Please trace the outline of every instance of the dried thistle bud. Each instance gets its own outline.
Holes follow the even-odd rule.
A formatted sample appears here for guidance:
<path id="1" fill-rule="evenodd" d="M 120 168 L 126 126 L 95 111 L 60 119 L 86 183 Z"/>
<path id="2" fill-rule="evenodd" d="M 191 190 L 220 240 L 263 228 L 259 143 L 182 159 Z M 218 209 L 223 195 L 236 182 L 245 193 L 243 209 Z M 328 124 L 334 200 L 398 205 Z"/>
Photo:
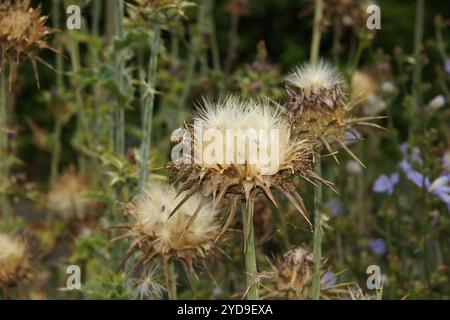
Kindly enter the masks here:
<path id="1" fill-rule="evenodd" d="M 289 110 L 296 113 L 303 113 L 311 109 L 321 114 L 334 111 L 342 101 L 344 97 L 343 87 L 344 79 L 337 69 L 328 62 L 322 60 L 315 64 L 304 64 L 297 67 L 291 74 L 286 77 L 286 89 L 290 100 L 288 106 Z"/>
<path id="2" fill-rule="evenodd" d="M 278 267 L 277 274 L 275 282 L 277 290 L 284 290 L 288 289 L 296 291 L 298 294 L 302 292 L 307 284 L 312 280 L 313 268 L 313 254 L 300 247 L 291 250 L 284 254 L 282 259 Z"/>
<path id="3" fill-rule="evenodd" d="M 6 58 L 9 66 L 9 90 L 11 90 L 17 67 L 21 59 L 27 57 L 32 63 L 38 87 L 39 87 L 39 78 L 37 70 L 37 60 L 47 65 L 43 60 L 38 57 L 38 51 L 42 49 L 48 49 L 55 50 L 47 44 L 46 40 L 55 30 L 45 26 L 48 16 L 41 16 L 41 8 L 33 9 L 30 4 L 30 0 L 20 0 L 14 1 L 8 0 L 0 4 L 0 48 L 1 52 L 0 59 L 0 72 Z"/>
<path id="4" fill-rule="evenodd" d="M 70 167 L 64 174 L 59 177 L 52 183 L 51 188 L 47 196 L 47 206 L 50 212 L 54 213 L 61 218 L 68 221 L 79 220 L 84 220 L 96 216 L 99 211 L 100 207 L 99 201 L 88 197 L 88 194 L 93 192 L 93 190 L 90 186 L 87 178 L 77 173 L 74 167 Z"/>
<path id="5" fill-rule="evenodd" d="M 328 63 L 322 60 L 317 64 L 306 64 L 298 68 L 290 75 L 286 79 L 287 82 L 286 87 L 289 97 L 289 101 L 286 106 L 289 119 L 291 123 L 293 134 L 305 138 L 316 139 L 322 143 L 316 145 L 318 154 L 325 147 L 338 163 L 339 162 L 332 147 L 336 144 L 343 149 L 356 161 L 364 167 L 364 165 L 351 151 L 347 146 L 345 142 L 346 136 L 348 132 L 354 132 L 354 126 L 370 126 L 379 128 L 383 128 L 369 121 L 380 118 L 381 117 L 368 117 L 358 118 L 353 113 L 353 108 L 358 105 L 358 101 L 351 100 L 347 101 L 343 89 L 344 81 L 342 76 L 335 67 Z"/>
<path id="6" fill-rule="evenodd" d="M 31 267 L 27 242 L 22 239 L 16 239 L 4 234 L 0 234 L 0 289 L 4 291 L 9 287 L 19 284 L 28 277 Z"/>
<path id="7" fill-rule="evenodd" d="M 149 188 L 133 202 L 125 205 L 125 212 L 131 216 L 131 221 L 126 232 L 122 237 L 129 237 L 132 241 L 130 252 L 140 251 L 142 253 L 140 260 L 147 262 L 158 256 L 163 258 L 163 262 L 173 259 L 183 261 L 192 271 L 194 262 L 198 260 L 203 261 L 211 251 L 218 231 L 215 214 L 210 203 L 198 196 L 191 197 L 179 211 L 177 215 L 169 218 L 178 201 L 177 193 L 173 186 L 160 183 L 153 182 Z"/>

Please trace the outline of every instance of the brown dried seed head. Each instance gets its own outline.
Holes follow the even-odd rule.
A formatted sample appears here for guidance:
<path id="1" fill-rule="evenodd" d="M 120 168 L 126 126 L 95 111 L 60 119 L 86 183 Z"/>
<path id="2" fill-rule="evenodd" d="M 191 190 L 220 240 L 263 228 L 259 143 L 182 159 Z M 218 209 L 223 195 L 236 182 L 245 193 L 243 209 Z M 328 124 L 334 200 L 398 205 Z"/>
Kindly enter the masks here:
<path id="1" fill-rule="evenodd" d="M 204 258 L 212 250 L 214 241 L 218 232 L 218 226 L 216 222 L 216 218 L 211 205 L 208 201 L 203 200 L 201 196 L 197 195 L 189 199 L 177 214 L 169 219 L 171 212 L 183 197 L 182 193 L 179 198 L 173 186 L 155 182 L 146 191 L 133 202 L 126 206 L 125 210 L 131 217 L 130 229 L 127 233 L 133 240 L 135 248 L 143 253 L 143 259 L 148 260 L 156 256 L 183 260 L 190 268 L 195 260 Z"/>
<path id="2" fill-rule="evenodd" d="M 47 16 L 41 16 L 41 12 L 40 8 L 34 9 L 30 6 L 30 0 L 18 0 L 13 2 L 9 0 L 0 4 L 0 69 L 6 59 L 10 67 L 9 78 L 10 91 L 17 67 L 21 60 L 25 57 L 29 58 L 33 65 L 37 82 L 39 86 L 39 81 L 35 63 L 39 59 L 37 55 L 38 51 L 45 48 L 54 50 L 47 44 L 46 40 L 55 30 L 45 26 L 47 20 Z"/>
<path id="3" fill-rule="evenodd" d="M 88 194 L 93 192 L 87 178 L 77 173 L 74 167 L 70 167 L 66 172 L 55 180 L 47 196 L 47 206 L 50 211 L 65 220 L 73 221 L 74 220 L 83 220 L 88 218 L 97 216 L 100 211 L 100 203 L 95 199 L 89 198 Z"/>
<path id="4" fill-rule="evenodd" d="M 291 250 L 284 254 L 278 268 L 276 282 L 277 290 L 291 289 L 301 293 L 307 283 L 312 279 L 313 267 L 313 254 L 300 247 Z"/>
<path id="5" fill-rule="evenodd" d="M 17 284 L 27 278 L 31 267 L 29 259 L 29 255 L 28 246 L 24 239 L 15 239 L 5 234 L 0 234 L 0 289 L 4 289 Z"/>

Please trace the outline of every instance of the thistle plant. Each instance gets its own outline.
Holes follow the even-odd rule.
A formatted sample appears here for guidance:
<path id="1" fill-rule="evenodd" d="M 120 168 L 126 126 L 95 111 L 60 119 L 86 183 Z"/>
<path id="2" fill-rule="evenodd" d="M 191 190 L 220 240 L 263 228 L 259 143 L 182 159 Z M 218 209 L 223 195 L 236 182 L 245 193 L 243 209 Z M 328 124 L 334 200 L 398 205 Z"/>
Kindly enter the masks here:
<path id="1" fill-rule="evenodd" d="M 339 161 L 333 148 L 336 145 L 346 151 L 360 166 L 365 167 L 361 160 L 347 147 L 349 140 L 355 140 L 360 136 L 354 126 L 370 126 L 382 129 L 382 127 L 369 121 L 384 117 L 356 117 L 353 109 L 359 101 L 349 101 L 344 90 L 344 78 L 334 66 L 323 60 L 318 62 L 306 64 L 297 67 L 291 74 L 286 77 L 286 90 L 290 99 L 286 105 L 288 117 L 292 127 L 293 135 L 319 141 L 315 150 L 316 157 L 315 168 L 317 176 L 321 174 L 320 159 L 322 150 L 326 149 L 339 165 Z M 320 294 L 318 289 L 319 281 L 320 252 L 319 248 L 321 240 L 321 220 L 320 215 L 316 210 L 315 221 L 315 256 L 316 265 L 314 297 L 318 299 Z M 322 200 L 320 185 L 315 191 L 315 206 L 320 208 Z"/>
<path id="2" fill-rule="evenodd" d="M 311 225 L 303 199 L 297 191 L 294 180 L 297 176 L 310 181 L 311 179 L 331 185 L 313 172 L 312 165 L 314 142 L 292 136 L 289 123 L 281 112 L 273 108 L 268 101 L 245 100 L 231 96 L 215 104 L 204 100 L 203 106 L 197 110 L 194 120 L 194 126 L 186 125 L 184 129 L 195 139 L 190 141 L 176 141 L 187 147 L 191 162 L 173 162 L 169 165 L 173 171 L 173 179 L 180 182 L 179 192 L 187 192 L 170 214 L 174 215 L 188 199 L 198 193 L 205 198 L 213 198 L 213 205 L 217 206 L 224 202 L 229 202 L 229 213 L 218 237 L 224 233 L 232 222 L 240 202 L 244 201 L 243 214 L 243 223 L 244 251 L 246 255 L 248 299 L 258 298 L 252 279 L 256 270 L 255 263 L 253 221 L 255 198 L 262 193 L 281 211 L 281 208 L 273 194 L 274 189 L 291 202 L 307 221 Z M 202 129 L 215 131 L 222 139 L 212 142 L 196 130 L 195 123 L 201 124 Z M 212 150 L 215 155 L 224 154 L 223 158 L 217 157 L 211 161 L 206 159 Z M 233 141 L 237 138 L 244 145 L 237 149 Z M 268 159 L 258 157 L 258 152 L 268 152 Z M 230 139 L 226 130 L 230 130 L 234 136 Z M 268 160 L 274 166 L 268 170 Z"/>

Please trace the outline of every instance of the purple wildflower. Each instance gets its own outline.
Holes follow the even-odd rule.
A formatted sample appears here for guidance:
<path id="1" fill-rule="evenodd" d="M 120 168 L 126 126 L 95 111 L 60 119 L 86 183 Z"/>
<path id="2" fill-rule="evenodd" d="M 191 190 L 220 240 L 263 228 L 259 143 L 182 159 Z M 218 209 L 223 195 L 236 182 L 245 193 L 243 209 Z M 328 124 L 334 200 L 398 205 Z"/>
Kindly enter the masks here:
<path id="1" fill-rule="evenodd" d="M 346 131 L 344 134 L 343 141 L 345 145 L 350 145 L 362 140 L 362 134 L 358 131 L 354 129 L 352 130 Z"/>
<path id="2" fill-rule="evenodd" d="M 415 170 L 409 162 L 405 159 L 404 159 L 399 163 L 400 167 L 405 174 L 407 178 L 420 188 L 424 187 L 424 185 L 427 189 L 430 184 L 429 178 L 428 177 L 424 177 L 421 173 Z"/>
<path id="3" fill-rule="evenodd" d="M 416 147 L 411 150 L 413 152 L 409 153 L 409 145 L 406 141 L 405 143 L 402 143 L 399 148 L 403 155 L 405 159 L 410 159 L 420 165 L 424 164 L 423 163 L 423 160 L 421 156 L 420 150 Z"/>
<path id="4" fill-rule="evenodd" d="M 387 250 L 386 244 L 383 239 L 379 238 L 375 239 L 372 239 L 369 244 L 369 246 L 373 254 L 378 255 L 380 256 L 385 254 Z"/>
<path id="5" fill-rule="evenodd" d="M 322 277 L 321 281 L 323 284 L 322 286 L 325 288 L 331 287 L 337 283 L 337 278 L 334 272 L 330 271 L 328 272 L 326 272 Z"/>
<path id="6" fill-rule="evenodd" d="M 439 177 L 431 183 L 427 189 L 430 193 L 436 196 L 444 202 L 446 203 L 449 211 L 450 213 L 450 174 L 446 174 Z"/>
<path id="7" fill-rule="evenodd" d="M 450 75 L 450 59 L 446 59 L 445 61 L 444 68 L 445 72 L 449 75 Z"/>
<path id="8" fill-rule="evenodd" d="M 442 166 L 444 170 L 449 171 L 450 171 L 450 151 L 447 151 L 444 155 L 442 159 Z"/>
<path id="9" fill-rule="evenodd" d="M 344 210 L 342 203 L 337 199 L 335 198 L 331 200 L 324 204 L 324 207 L 330 211 L 331 215 L 337 217 L 337 216 L 341 216 L 343 214 Z"/>
<path id="10" fill-rule="evenodd" d="M 385 193 L 392 194 L 394 191 L 394 189 L 399 180 L 399 174 L 400 173 L 397 172 L 393 173 L 389 176 L 385 174 L 383 174 L 375 181 L 373 186 L 372 188 L 373 192 L 380 193 Z"/>

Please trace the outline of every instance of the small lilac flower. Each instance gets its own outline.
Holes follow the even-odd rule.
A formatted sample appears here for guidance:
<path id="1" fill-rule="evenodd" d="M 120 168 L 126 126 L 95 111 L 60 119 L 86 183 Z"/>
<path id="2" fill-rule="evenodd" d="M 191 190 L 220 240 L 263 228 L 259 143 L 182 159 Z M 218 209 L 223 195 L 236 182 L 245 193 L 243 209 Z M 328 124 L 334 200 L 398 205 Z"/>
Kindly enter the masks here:
<path id="1" fill-rule="evenodd" d="M 446 59 L 445 61 L 444 68 L 445 72 L 450 75 L 450 59 Z"/>
<path id="2" fill-rule="evenodd" d="M 337 278 L 334 272 L 330 271 L 328 272 L 326 272 L 322 277 L 321 281 L 323 284 L 322 286 L 325 288 L 331 287 L 337 283 Z"/>
<path id="3" fill-rule="evenodd" d="M 386 244 L 383 239 L 379 238 L 378 238 L 370 241 L 369 245 L 372 252 L 373 253 L 380 256 L 385 254 L 387 250 L 386 245 Z"/>
<path id="4" fill-rule="evenodd" d="M 405 142 L 401 144 L 399 148 L 403 155 L 405 159 L 409 159 L 418 164 L 421 165 L 423 164 L 423 160 L 421 156 L 420 150 L 417 147 L 413 148 L 411 153 L 409 153 L 409 144 L 406 142 Z"/>
<path id="5" fill-rule="evenodd" d="M 442 166 L 444 170 L 449 171 L 450 171 L 450 151 L 446 151 L 442 159 Z"/>
<path id="6" fill-rule="evenodd" d="M 362 134 L 358 131 L 354 129 L 353 130 L 349 130 L 344 133 L 343 141 L 346 146 L 347 144 L 347 146 L 355 143 L 361 140 L 362 140 Z"/>
<path id="7" fill-rule="evenodd" d="M 424 177 L 421 173 L 415 170 L 409 162 L 405 159 L 404 159 L 399 163 L 400 167 L 405 174 L 407 178 L 420 188 L 424 187 L 424 185 L 427 189 L 430 184 L 429 179 L 428 177 Z"/>
<path id="8" fill-rule="evenodd" d="M 330 211 L 331 215 L 337 217 L 337 216 L 341 216 L 343 214 L 344 210 L 342 203 L 337 199 L 335 198 L 331 200 L 324 204 L 324 207 Z"/>
<path id="9" fill-rule="evenodd" d="M 446 203 L 449 211 L 450 213 L 450 174 L 446 174 L 441 176 L 435 180 L 431 184 L 428 188 L 427 188 L 430 193 L 436 196 L 444 202 Z"/>
<path id="10" fill-rule="evenodd" d="M 400 173 L 396 172 L 388 176 L 386 174 L 382 174 L 374 183 L 373 188 L 372 186 L 372 191 L 378 193 L 388 193 L 389 195 L 393 193 L 395 187 L 399 180 L 399 174 Z"/>

